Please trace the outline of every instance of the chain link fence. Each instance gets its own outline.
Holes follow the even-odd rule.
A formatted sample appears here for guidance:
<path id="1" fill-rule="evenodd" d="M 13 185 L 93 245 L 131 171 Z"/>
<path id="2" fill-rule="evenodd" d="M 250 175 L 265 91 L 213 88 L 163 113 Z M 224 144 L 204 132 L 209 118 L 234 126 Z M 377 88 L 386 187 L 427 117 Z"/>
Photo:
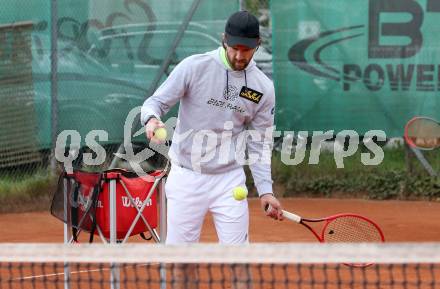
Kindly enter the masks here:
<path id="1" fill-rule="evenodd" d="M 74 164 L 83 166 L 83 153 L 95 154 L 102 146 L 106 152 L 104 161 L 93 169 L 100 170 L 110 167 L 116 151 L 124 141 L 124 123 L 129 112 L 140 105 L 167 76 L 177 63 L 187 56 L 214 49 L 220 45 L 225 22 L 228 16 L 239 8 L 246 9 L 257 15 L 261 23 L 263 46 L 258 53 L 260 58 L 258 64 L 270 77 L 272 73 L 271 56 L 271 27 L 268 1 L 228 0 L 223 2 L 194 0 L 174 1 L 170 0 L 161 2 L 144 0 L 130 1 L 52 1 L 38 0 L 33 2 L 5 0 L 1 14 L 0 33 L 0 106 L 2 120 L 0 126 L 0 177 L 17 178 L 47 169 L 52 159 L 57 137 L 60 142 L 66 145 L 65 156 L 76 155 Z M 144 136 L 140 135 L 132 140 L 136 151 L 142 150 L 146 145 Z M 56 72 L 52 66 L 51 52 L 56 54 Z M 94 147 L 86 144 L 86 139 L 93 139 L 98 145 Z M 135 119 L 132 132 L 141 128 Z M 176 115 L 177 109 L 173 109 L 169 115 Z"/>
<path id="2" fill-rule="evenodd" d="M 41 99 L 38 94 L 36 80 L 39 76 L 35 74 L 34 57 L 33 34 L 39 28 L 38 24 L 42 21 L 47 21 L 49 15 L 43 12 L 47 5 L 34 8 L 23 1 L 6 1 L 2 6 L 0 29 L 0 175 L 6 179 L 20 178 L 43 169 L 47 165 L 50 151 L 41 147 L 40 138 L 46 128 L 42 124 Z M 10 13 L 5 13 L 8 9 Z"/>
<path id="3" fill-rule="evenodd" d="M 184 0 L 180 1 L 151 1 L 147 0 L 125 1 L 94 1 L 82 0 L 78 1 L 62 0 L 56 1 L 38 0 L 30 3 L 23 0 L 4 0 L 0 14 L 0 179 L 6 178 L 14 180 L 40 172 L 49 173 L 48 169 L 57 141 L 66 148 L 63 152 L 57 151 L 61 158 L 74 156 L 74 164 L 84 169 L 97 170 L 107 169 L 115 158 L 114 154 L 124 141 L 124 125 L 131 110 L 142 105 L 143 101 L 160 85 L 177 63 L 187 56 L 212 50 L 219 46 L 227 17 L 238 9 L 238 0 L 216 1 Z M 103 150 L 105 154 L 99 165 L 88 167 L 83 162 L 85 153 L 91 153 L 93 158 L 98 157 L 97 153 Z M 132 138 L 135 153 L 147 146 L 144 134 Z M 132 121 L 133 126 L 129 135 L 141 129 L 137 116 Z M 56 67 L 51 66 L 51 53 L 55 53 Z M 173 109 L 168 116 L 176 115 L 177 109 Z M 117 166 L 125 166 L 119 162 Z"/>
<path id="4" fill-rule="evenodd" d="M 348 129 L 355 129 L 361 137 L 368 129 L 381 129 L 392 132 L 386 138 L 397 137 L 399 147 L 404 123 L 410 116 L 424 115 L 439 119 L 437 94 L 431 90 L 438 86 L 434 36 L 438 29 L 432 24 L 433 18 L 425 17 L 423 27 L 413 27 L 416 35 L 422 34 L 425 40 L 419 50 L 404 49 L 407 44 L 398 42 L 393 48 L 396 55 L 411 51 L 418 54 L 414 57 L 386 59 L 369 57 L 369 52 L 379 53 L 383 50 L 367 47 L 369 31 L 378 27 L 366 14 L 380 12 L 380 1 L 337 2 L 246 0 L 165 0 L 161 1 L 145 0 L 35 0 L 31 2 L 23 0 L 3 0 L 0 15 L 0 181 L 11 180 L 14 184 L 5 189 L 11 191 L 17 181 L 36 175 L 50 178 L 49 163 L 53 160 L 57 139 L 61 148 L 57 154 L 62 158 L 72 158 L 73 165 L 82 169 L 99 171 L 115 166 L 131 169 L 128 163 L 115 157 L 115 153 L 125 153 L 120 146 L 125 140 L 133 145 L 133 153 L 137 154 L 148 146 L 137 116 L 132 119 L 129 131 L 124 127 L 131 109 L 139 107 L 180 61 L 189 55 L 206 52 L 221 46 L 221 37 L 227 17 L 239 9 L 247 9 L 259 18 L 262 44 L 255 55 L 256 64 L 274 81 L 277 95 L 276 120 L 277 128 L 287 133 L 292 130 L 309 132 L 333 129 L 335 133 Z M 416 16 L 433 12 L 439 7 L 413 2 L 401 6 Z M 399 9 L 396 18 L 382 20 L 404 25 L 407 21 Z M 162 166 L 162 159 L 151 159 L 147 165 Z M 99 160 L 93 165 L 87 165 L 84 156 Z M 164 119 L 177 115 L 176 107 Z M 427 154 L 437 169 L 438 160 Z M 358 8 L 347 14 L 351 4 Z M 40 192 L 45 190 L 43 186 L 38 186 Z M 0 185 L 0 198 L 3 192 Z"/>

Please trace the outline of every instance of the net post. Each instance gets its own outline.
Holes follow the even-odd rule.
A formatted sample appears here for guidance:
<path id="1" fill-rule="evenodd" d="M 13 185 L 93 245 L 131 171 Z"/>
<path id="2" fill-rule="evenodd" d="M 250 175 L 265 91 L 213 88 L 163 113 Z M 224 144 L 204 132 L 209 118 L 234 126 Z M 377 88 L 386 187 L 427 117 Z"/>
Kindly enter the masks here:
<path id="1" fill-rule="evenodd" d="M 67 186 L 71 184 L 67 183 L 71 181 L 66 178 L 63 178 L 63 195 L 64 215 L 64 219 L 65 221 L 63 225 L 64 229 L 64 244 L 68 244 L 70 241 L 70 232 L 68 224 L 68 193 Z M 68 262 L 64 262 L 64 289 L 70 289 L 70 268 Z"/>
<path id="2" fill-rule="evenodd" d="M 245 0 L 241 0 L 237 1 L 240 3 L 238 3 L 239 7 L 239 11 L 246 10 L 246 5 Z"/>
<path id="3" fill-rule="evenodd" d="M 159 184 L 159 191 L 158 189 L 159 197 L 159 212 L 160 242 L 161 244 L 165 244 L 166 238 L 167 227 L 166 212 L 167 208 L 166 203 L 166 196 L 164 188 L 164 185 L 166 181 L 166 177 L 164 176 L 161 180 Z M 166 267 L 165 263 L 161 263 L 160 266 L 160 289 L 166 289 L 166 282 L 167 284 L 166 275 Z"/>
<path id="4" fill-rule="evenodd" d="M 117 244 L 117 223 L 116 200 L 116 179 L 112 179 L 109 181 L 110 191 L 109 197 L 110 211 L 110 244 Z M 119 268 L 117 263 L 111 263 L 110 266 L 111 273 L 110 278 L 111 289 L 120 289 L 120 273 Z"/>
<path id="5" fill-rule="evenodd" d="M 407 176 L 413 174 L 414 170 L 413 160 L 413 156 L 410 149 L 409 145 L 404 140 L 404 145 L 403 145 L 405 153 L 405 162 Z"/>
<path id="6" fill-rule="evenodd" d="M 414 154 L 418 160 L 431 177 L 436 177 L 437 175 L 436 171 L 433 168 L 430 164 L 426 159 L 422 152 L 417 148 L 412 148 L 414 147 L 409 146 L 410 149 Z"/>
<path id="7" fill-rule="evenodd" d="M 58 47 L 57 43 L 58 39 L 58 28 L 57 24 L 58 20 L 58 5 L 57 0 L 51 0 L 51 38 L 50 71 L 50 78 L 51 87 L 50 85 L 51 103 L 51 154 L 50 165 L 51 173 L 55 175 L 56 169 L 56 159 L 55 155 L 57 134 L 58 128 Z"/>

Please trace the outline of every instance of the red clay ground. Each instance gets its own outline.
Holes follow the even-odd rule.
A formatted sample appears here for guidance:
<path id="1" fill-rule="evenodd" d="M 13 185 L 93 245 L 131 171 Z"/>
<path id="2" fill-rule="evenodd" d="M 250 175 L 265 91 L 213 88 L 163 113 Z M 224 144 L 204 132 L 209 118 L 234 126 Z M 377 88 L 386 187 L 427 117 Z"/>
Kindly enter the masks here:
<path id="1" fill-rule="evenodd" d="M 350 212 L 365 215 L 380 224 L 388 241 L 397 242 L 420 241 L 440 241 L 440 202 L 379 201 L 322 199 L 298 199 L 282 199 L 283 208 L 308 217 L 320 217 L 343 212 Z M 297 281 L 303 289 L 313 289 L 360 288 L 378 288 L 379 279 L 381 289 L 401 288 L 437 288 L 433 280 L 440 268 L 436 267 L 423 271 L 425 267 L 415 270 L 411 267 L 407 268 L 403 276 L 401 268 L 394 268 L 395 274 L 390 284 L 390 268 L 370 266 L 365 271 L 361 270 L 350 271 L 346 266 L 328 265 L 324 271 L 322 266 L 312 267 L 306 265 L 299 275 L 295 266 L 289 269 L 279 266 L 274 268 L 252 269 L 254 289 L 265 289 L 286 288 L 286 282 L 290 283 L 288 288 L 294 288 Z M 63 224 L 46 212 L 10 214 L 0 215 L 0 242 L 63 242 Z M 251 222 L 250 235 L 251 242 L 316 242 L 311 234 L 303 227 L 286 220 L 282 222 L 271 220 L 263 214 L 257 199 L 250 199 Z M 40 272 L 36 268 L 12 269 L 6 266 L 0 269 L 0 287 L 15 288 L 56 288 L 63 288 L 63 268 L 47 268 Z M 94 281 L 88 288 L 109 288 L 105 282 L 109 279 L 108 270 L 95 270 L 73 267 L 72 272 L 72 284 L 82 284 L 92 276 Z M 200 271 L 199 277 L 206 282 L 200 288 L 231 288 L 231 282 L 223 276 L 225 269 L 219 268 L 218 270 Z M 216 237 L 211 218 L 208 218 L 203 227 L 202 242 L 216 242 Z M 156 280 L 152 285 L 144 281 L 133 283 L 128 279 L 125 288 L 159 288 L 159 284 Z M 137 272 L 137 277 L 151 276 L 147 273 Z M 130 241 L 140 241 L 137 236 Z M 125 269 L 127 274 L 132 274 L 130 269 Z M 416 287 L 407 286 L 408 282 Z M 85 235 L 80 239 L 86 239 Z"/>
<path id="2" fill-rule="evenodd" d="M 321 217 L 337 213 L 346 212 L 358 213 L 367 216 L 379 224 L 383 229 L 386 240 L 391 242 L 440 241 L 440 202 L 388 201 L 378 201 L 338 199 L 315 199 L 295 198 L 282 200 L 283 207 L 286 209 L 306 217 Z M 63 226 L 61 222 L 53 217 L 47 212 L 8 214 L 0 215 L 0 242 L 63 242 Z M 268 218 L 263 214 L 257 199 L 250 199 L 250 238 L 251 242 L 302 242 L 315 241 L 313 236 L 304 228 L 289 221 L 278 222 Z M 217 239 L 211 218 L 207 218 L 202 233 L 202 242 L 216 242 Z M 134 237 L 132 241 L 138 241 L 138 237 Z"/>

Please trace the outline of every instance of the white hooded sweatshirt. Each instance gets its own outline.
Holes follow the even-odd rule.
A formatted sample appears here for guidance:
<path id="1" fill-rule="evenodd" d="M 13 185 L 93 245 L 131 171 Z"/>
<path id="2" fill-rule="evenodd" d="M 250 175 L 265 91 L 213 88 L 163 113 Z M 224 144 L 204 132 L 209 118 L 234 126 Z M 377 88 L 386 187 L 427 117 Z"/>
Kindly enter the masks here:
<path id="1" fill-rule="evenodd" d="M 141 110 L 141 120 L 144 125 L 153 116 L 159 119 L 168 112 L 173 105 L 180 101 L 178 120 L 173 137 L 169 155 L 173 164 L 205 174 L 212 174 L 223 173 L 239 167 L 245 164 L 249 164 L 259 196 L 272 192 L 271 165 L 270 161 L 273 142 L 272 136 L 274 120 L 275 95 L 272 81 L 257 67 L 253 59 L 243 71 L 235 71 L 225 66 L 220 55 L 224 47 L 219 49 L 202 54 L 190 56 L 177 65 L 163 84 L 144 103 Z"/>

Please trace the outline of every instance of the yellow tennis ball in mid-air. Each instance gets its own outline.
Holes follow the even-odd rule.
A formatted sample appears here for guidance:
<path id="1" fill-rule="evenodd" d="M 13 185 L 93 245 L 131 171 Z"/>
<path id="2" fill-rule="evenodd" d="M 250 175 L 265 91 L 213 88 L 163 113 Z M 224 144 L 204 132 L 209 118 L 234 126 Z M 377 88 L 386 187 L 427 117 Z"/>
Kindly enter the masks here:
<path id="1" fill-rule="evenodd" d="M 159 140 L 162 141 L 166 140 L 167 136 L 167 132 L 165 128 L 159 128 L 154 131 L 154 137 Z"/>
<path id="2" fill-rule="evenodd" d="M 244 200 L 247 196 L 248 192 L 246 188 L 239 186 L 240 187 L 235 187 L 233 190 L 233 195 L 234 199 L 239 201 Z"/>

